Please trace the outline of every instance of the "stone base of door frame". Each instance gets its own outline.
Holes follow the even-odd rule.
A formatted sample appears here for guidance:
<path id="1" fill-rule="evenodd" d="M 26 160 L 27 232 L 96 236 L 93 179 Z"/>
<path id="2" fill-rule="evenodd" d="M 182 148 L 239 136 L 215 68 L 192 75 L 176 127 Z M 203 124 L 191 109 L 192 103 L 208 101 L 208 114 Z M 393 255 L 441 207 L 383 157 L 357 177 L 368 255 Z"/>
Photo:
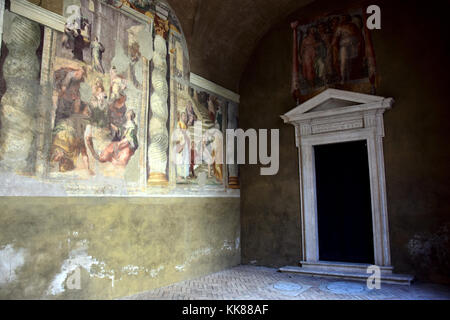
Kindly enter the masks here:
<path id="1" fill-rule="evenodd" d="M 367 268 L 371 266 L 370 264 L 356 263 L 332 262 L 325 261 L 311 262 L 301 261 L 299 266 L 287 266 L 279 268 L 279 272 L 295 273 L 319 277 L 324 277 L 360 281 L 366 281 L 373 273 L 367 273 Z M 380 270 L 381 283 L 408 285 L 414 280 L 414 276 L 402 274 L 393 274 L 393 266 L 378 266 Z"/>

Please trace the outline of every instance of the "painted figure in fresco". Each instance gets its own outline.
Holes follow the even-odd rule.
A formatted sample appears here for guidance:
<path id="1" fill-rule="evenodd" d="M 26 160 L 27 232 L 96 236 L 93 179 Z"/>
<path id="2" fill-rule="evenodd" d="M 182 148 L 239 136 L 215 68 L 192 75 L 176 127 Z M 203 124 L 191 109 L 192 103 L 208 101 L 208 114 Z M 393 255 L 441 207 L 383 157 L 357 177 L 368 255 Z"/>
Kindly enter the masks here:
<path id="1" fill-rule="evenodd" d="M 208 178 L 212 178 L 211 171 L 211 165 L 213 164 L 212 153 L 212 147 L 211 142 L 212 144 L 212 139 L 208 135 L 204 135 L 202 141 L 202 148 L 203 152 L 202 157 L 202 161 L 206 162 L 206 163 L 208 167 L 207 173 L 208 171 Z"/>
<path id="2" fill-rule="evenodd" d="M 318 26 L 317 30 L 319 41 L 318 50 L 318 58 L 316 64 L 316 71 L 323 84 L 329 83 L 331 81 L 332 77 L 333 66 L 332 65 L 333 61 L 331 45 L 333 36 L 329 30 L 327 22 L 321 22 Z"/>
<path id="3" fill-rule="evenodd" d="M 54 88 L 53 103 L 56 108 L 51 153 L 51 162 L 58 163 L 60 172 L 66 172 L 74 169 L 78 156 L 81 155 L 85 167 L 92 176 L 94 173 L 89 166 L 89 160 L 84 139 L 85 130 L 90 121 L 91 111 L 88 105 L 81 101 L 80 86 L 84 79 L 86 71 L 84 68 L 75 69 L 71 68 L 62 68 L 55 71 L 54 78 Z"/>
<path id="4" fill-rule="evenodd" d="M 73 58 L 80 61 L 84 61 L 83 58 L 83 50 L 85 46 L 85 42 L 83 37 L 81 33 L 81 29 L 75 29 L 77 30 L 73 30 L 74 42 L 73 49 L 72 47 Z"/>
<path id="5" fill-rule="evenodd" d="M 74 48 L 75 40 L 75 35 L 72 29 L 69 28 L 67 22 L 64 26 L 64 33 L 62 39 L 62 46 L 67 49 L 72 49 Z"/>
<path id="6" fill-rule="evenodd" d="M 362 54 L 362 48 L 363 40 L 361 31 L 355 23 L 353 23 L 350 15 L 344 15 L 341 20 L 341 22 L 337 28 L 333 38 L 333 45 L 338 47 L 340 67 L 339 72 L 341 83 L 343 83 L 351 79 L 352 71 L 352 67 L 358 63 Z"/>
<path id="7" fill-rule="evenodd" d="M 216 179 L 219 183 L 223 181 L 223 150 L 223 146 L 221 137 L 216 134 L 213 137 L 212 148 L 213 154 L 212 152 L 213 162 L 213 169 L 214 175 Z"/>
<path id="8" fill-rule="evenodd" d="M 120 93 L 124 91 L 127 87 L 127 82 L 125 78 L 117 73 L 117 70 L 115 66 L 113 66 L 110 71 L 110 100 L 113 101 L 119 98 L 120 97 Z"/>
<path id="9" fill-rule="evenodd" d="M 191 156 L 190 151 L 190 139 L 187 132 L 187 116 L 185 112 L 182 112 L 180 116 L 177 124 L 178 134 L 176 138 L 175 151 L 177 168 L 176 166 L 177 176 L 180 181 L 185 181 L 189 175 L 190 159 Z"/>
<path id="10" fill-rule="evenodd" d="M 91 102 L 93 106 L 98 108 L 104 110 L 106 105 L 107 95 L 104 88 L 103 80 L 99 77 L 97 77 L 93 86 L 92 87 L 92 95 Z"/>
<path id="11" fill-rule="evenodd" d="M 107 106 L 107 95 L 105 91 L 102 79 L 99 76 L 95 81 L 95 82 L 92 88 L 92 96 L 90 101 L 92 114 L 92 119 L 98 127 L 103 128 L 108 127 Z"/>
<path id="12" fill-rule="evenodd" d="M 103 74 L 104 74 L 104 69 L 102 65 L 102 56 L 105 50 L 105 48 L 101 42 L 100 43 L 98 37 L 95 37 L 90 46 L 91 50 L 92 62 L 92 66 L 94 70 Z"/>
<path id="13" fill-rule="evenodd" d="M 138 147 L 137 130 L 137 126 L 135 122 L 135 118 L 136 116 L 133 110 L 128 110 L 125 115 L 126 121 L 120 130 L 120 140 L 111 142 L 101 154 L 100 153 L 99 160 L 101 162 L 110 162 L 116 166 L 126 167 L 129 161 L 134 154 Z"/>
<path id="14" fill-rule="evenodd" d="M 108 113 L 107 113 L 110 126 L 112 141 L 119 141 L 121 138 L 121 129 L 127 120 L 125 115 L 127 111 L 127 108 L 125 104 L 126 100 L 126 97 L 124 93 L 121 93 L 119 98 L 112 103 L 110 105 L 108 109 Z"/>
<path id="15" fill-rule="evenodd" d="M 82 159 L 84 166 L 90 175 L 95 175 L 94 171 L 90 168 L 89 159 L 84 138 L 86 129 L 90 122 L 90 111 L 88 105 L 79 100 L 75 100 L 75 112 L 70 116 L 59 121 L 53 131 L 53 141 L 51 151 L 51 162 L 57 163 L 59 172 L 67 172 L 75 169 L 77 160 L 80 155 Z"/>
<path id="16" fill-rule="evenodd" d="M 223 117 L 222 112 L 222 106 L 220 103 L 216 110 L 215 119 L 215 128 L 221 131 L 222 129 L 222 121 Z"/>
<path id="17" fill-rule="evenodd" d="M 208 108 L 208 112 L 210 120 L 214 123 L 215 119 L 215 116 L 216 110 L 214 98 L 211 96 L 209 96 L 207 102 Z"/>
<path id="18" fill-rule="evenodd" d="M 316 52 L 316 48 L 317 44 L 315 36 L 315 28 L 309 27 L 306 33 L 306 35 L 301 44 L 300 53 L 300 62 L 302 66 L 302 74 L 305 80 L 312 86 L 314 86 L 314 82 L 316 74 L 315 69 Z"/>
<path id="19" fill-rule="evenodd" d="M 139 89 L 142 89 L 142 85 L 138 80 L 136 77 L 136 73 L 135 71 L 139 61 L 141 60 L 142 55 L 140 51 L 140 47 L 138 42 L 133 42 L 130 47 L 129 49 L 130 53 L 130 62 L 128 71 L 129 77 L 131 80 L 134 86 Z"/>
<path id="20" fill-rule="evenodd" d="M 193 141 L 191 142 L 190 157 L 190 163 L 189 170 L 191 179 L 192 178 L 196 178 L 195 169 L 196 162 L 198 155 L 198 153 L 196 149 L 195 142 Z"/>
<path id="21" fill-rule="evenodd" d="M 202 141 L 203 145 L 203 161 L 207 162 L 208 168 L 208 178 L 211 178 L 213 175 L 216 179 L 218 183 L 223 181 L 223 142 L 221 137 L 221 133 L 214 130 L 211 132 L 207 132 Z"/>
<path id="22" fill-rule="evenodd" d="M 197 121 L 198 118 L 194 110 L 192 103 L 189 101 L 187 104 L 185 111 L 185 112 L 187 116 L 187 120 L 186 125 L 189 127 L 194 125 L 195 121 Z"/>
<path id="23" fill-rule="evenodd" d="M 86 71 L 84 67 L 79 69 L 67 68 L 62 68 L 54 72 L 54 86 L 53 103 L 56 108 L 54 125 L 56 126 L 60 120 L 70 117 L 75 111 L 75 101 L 81 100 L 80 93 L 80 86 L 83 81 L 84 83 Z"/>
<path id="24" fill-rule="evenodd" d="M 330 27 L 331 39 L 331 49 L 332 59 L 333 75 L 337 76 L 338 77 L 340 72 L 339 55 L 339 49 L 338 45 L 334 42 L 333 41 L 334 36 L 340 23 L 340 19 L 338 16 L 334 16 L 330 18 L 329 18 L 328 22 Z"/>

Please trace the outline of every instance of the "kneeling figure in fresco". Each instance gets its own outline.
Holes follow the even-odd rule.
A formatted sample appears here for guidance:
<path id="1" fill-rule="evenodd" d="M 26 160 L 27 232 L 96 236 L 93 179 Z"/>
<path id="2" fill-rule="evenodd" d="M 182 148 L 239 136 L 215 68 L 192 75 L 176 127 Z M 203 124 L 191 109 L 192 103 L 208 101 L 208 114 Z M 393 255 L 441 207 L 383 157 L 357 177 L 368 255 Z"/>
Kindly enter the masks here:
<path id="1" fill-rule="evenodd" d="M 126 166 L 138 147 L 137 132 L 137 126 L 134 121 L 136 115 L 133 110 L 128 110 L 126 113 L 126 121 L 124 125 L 119 129 L 117 133 L 121 140 L 111 142 L 106 148 L 100 155 L 99 160 L 101 162 L 111 162 L 113 165 L 126 167 Z"/>

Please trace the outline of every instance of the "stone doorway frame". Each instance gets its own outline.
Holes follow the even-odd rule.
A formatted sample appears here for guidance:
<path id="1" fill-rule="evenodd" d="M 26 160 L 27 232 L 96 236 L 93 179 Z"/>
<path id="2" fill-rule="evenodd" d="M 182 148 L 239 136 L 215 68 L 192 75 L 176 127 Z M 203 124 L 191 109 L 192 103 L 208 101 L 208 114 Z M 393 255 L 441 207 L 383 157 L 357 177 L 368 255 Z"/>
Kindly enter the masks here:
<path id="1" fill-rule="evenodd" d="M 383 113 L 392 107 L 394 99 L 334 89 L 328 89 L 313 98 L 301 104 L 281 117 L 287 123 L 292 124 L 295 128 L 295 139 L 298 150 L 302 233 L 302 267 L 321 272 L 366 272 L 367 264 L 323 261 L 319 260 L 319 238 L 318 234 L 314 147 L 317 145 L 366 140 L 369 163 L 374 253 L 375 264 L 380 267 L 382 274 L 392 274 L 390 249 L 383 147 L 384 128 Z"/>

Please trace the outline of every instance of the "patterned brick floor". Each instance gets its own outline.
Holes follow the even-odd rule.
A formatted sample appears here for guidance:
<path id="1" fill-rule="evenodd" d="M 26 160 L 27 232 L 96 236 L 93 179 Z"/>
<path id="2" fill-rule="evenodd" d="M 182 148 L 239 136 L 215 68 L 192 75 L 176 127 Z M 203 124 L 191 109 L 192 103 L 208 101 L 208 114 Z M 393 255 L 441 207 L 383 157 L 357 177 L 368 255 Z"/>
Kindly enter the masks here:
<path id="1" fill-rule="evenodd" d="M 338 300 L 342 299 L 349 300 L 378 300 L 382 299 L 397 300 L 437 300 L 450 300 L 450 287 L 416 282 L 409 286 L 382 284 L 380 289 L 368 290 L 364 282 L 357 282 L 345 281 L 343 285 L 341 280 L 277 272 L 277 269 L 262 267 L 242 265 L 223 271 L 192 280 L 184 281 L 168 286 L 124 298 L 134 300 L 272 300 Z M 358 292 L 350 293 L 344 290 L 351 288 L 361 290 Z M 341 292 L 333 292 L 329 289 L 336 288 Z"/>

